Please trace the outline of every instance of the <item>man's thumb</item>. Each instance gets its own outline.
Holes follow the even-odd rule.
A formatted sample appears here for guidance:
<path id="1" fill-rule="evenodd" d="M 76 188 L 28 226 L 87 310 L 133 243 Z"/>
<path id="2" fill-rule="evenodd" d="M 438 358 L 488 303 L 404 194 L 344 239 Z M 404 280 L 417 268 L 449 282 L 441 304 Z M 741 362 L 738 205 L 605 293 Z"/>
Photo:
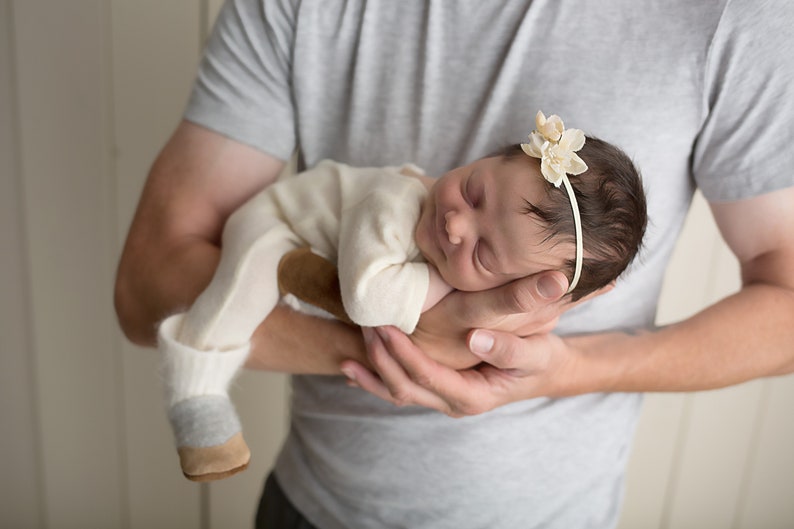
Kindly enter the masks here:
<path id="1" fill-rule="evenodd" d="M 539 294 L 544 300 L 555 301 L 561 298 L 566 293 L 568 286 L 567 278 L 563 274 L 556 272 L 552 272 L 548 273 L 545 273 L 537 279 L 537 290 Z"/>

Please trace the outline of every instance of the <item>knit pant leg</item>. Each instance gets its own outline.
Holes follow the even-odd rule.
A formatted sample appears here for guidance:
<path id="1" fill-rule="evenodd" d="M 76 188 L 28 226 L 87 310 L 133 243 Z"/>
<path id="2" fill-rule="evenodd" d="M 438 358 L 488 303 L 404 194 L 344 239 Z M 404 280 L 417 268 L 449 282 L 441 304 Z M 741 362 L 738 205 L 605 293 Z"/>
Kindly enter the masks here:
<path id="1" fill-rule="evenodd" d="M 228 398 L 228 387 L 249 354 L 251 335 L 278 302 L 277 272 L 280 259 L 284 254 L 298 246 L 299 240 L 279 218 L 269 195 L 261 194 L 230 217 L 224 230 L 221 259 L 212 281 L 187 312 L 170 317 L 161 324 L 159 331 L 159 345 L 163 355 L 164 375 L 169 416 L 179 450 L 183 471 L 190 479 L 205 480 L 207 475 L 225 477 L 247 466 L 249 451 L 240 435 L 241 427 L 235 410 Z"/>

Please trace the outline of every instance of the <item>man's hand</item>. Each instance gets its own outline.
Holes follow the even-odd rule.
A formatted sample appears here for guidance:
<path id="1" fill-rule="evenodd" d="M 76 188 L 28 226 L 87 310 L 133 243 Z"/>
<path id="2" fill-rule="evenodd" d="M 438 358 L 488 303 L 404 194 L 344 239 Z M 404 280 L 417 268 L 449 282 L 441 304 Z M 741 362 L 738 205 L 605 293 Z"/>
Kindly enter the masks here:
<path id="1" fill-rule="evenodd" d="M 553 334 L 542 334 L 521 338 L 508 332 L 475 330 L 469 334 L 467 344 L 482 363 L 476 367 L 459 371 L 447 367 L 426 356 L 409 338 L 394 327 L 382 327 L 375 329 L 364 329 L 364 336 L 369 352 L 368 358 L 378 375 L 351 361 L 342 364 L 342 370 L 353 384 L 398 406 L 418 405 L 434 409 L 453 417 L 479 414 L 508 403 L 540 396 L 563 396 L 566 392 L 559 382 L 576 379 L 572 374 L 579 366 L 578 358 L 581 353 Z"/>
<path id="2" fill-rule="evenodd" d="M 481 360 L 470 352 L 466 344 L 466 337 L 471 329 L 479 328 L 511 332 L 519 336 L 547 332 L 555 327 L 560 315 L 571 306 L 563 297 L 568 287 L 567 278 L 561 272 L 549 271 L 515 281 L 491 290 L 476 292 L 454 291 L 422 315 L 411 339 L 415 345 L 433 359 L 449 367 L 464 369 L 478 364 Z"/>
<path id="3" fill-rule="evenodd" d="M 562 380 L 572 380 L 566 374 L 576 366 L 577 352 L 564 341 L 549 333 L 566 310 L 611 289 L 612 285 L 574 303 L 564 298 L 568 283 L 563 273 L 544 272 L 492 290 L 472 293 L 454 292 L 422 317 L 415 333 L 409 337 L 392 327 L 364 330 L 369 362 L 376 374 L 354 361 L 342 363 L 342 370 L 356 384 L 379 397 L 399 405 L 415 404 L 436 409 L 451 416 L 459 416 L 480 413 L 509 402 L 543 395 L 556 397 L 572 390 L 555 385 Z"/>
<path id="4" fill-rule="evenodd" d="M 433 308 L 422 314 L 416 330 L 410 337 L 414 344 L 431 358 L 448 367 L 463 369 L 478 365 L 482 360 L 473 353 L 467 345 L 467 337 L 473 328 L 501 331 L 520 337 L 550 333 L 556 326 L 560 316 L 566 311 L 612 289 L 614 285 L 610 285 L 575 302 L 571 302 L 565 295 L 568 285 L 566 275 L 557 271 L 548 271 L 514 281 L 500 287 L 485 291 L 475 292 L 456 291 L 447 296 Z"/>

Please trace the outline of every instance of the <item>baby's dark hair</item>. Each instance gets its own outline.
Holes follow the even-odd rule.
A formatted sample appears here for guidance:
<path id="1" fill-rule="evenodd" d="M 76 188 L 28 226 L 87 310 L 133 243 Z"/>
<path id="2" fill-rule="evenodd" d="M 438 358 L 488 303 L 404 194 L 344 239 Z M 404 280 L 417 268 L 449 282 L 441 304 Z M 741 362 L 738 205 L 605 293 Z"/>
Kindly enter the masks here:
<path id="1" fill-rule="evenodd" d="M 638 253 L 641 246 L 647 222 L 646 200 L 639 172 L 629 157 L 618 147 L 594 137 L 587 137 L 584 146 L 577 153 L 588 166 L 587 171 L 578 175 L 568 175 L 578 203 L 582 225 L 584 255 L 580 280 L 571 294 L 574 301 L 613 282 L 628 266 Z M 557 188 L 543 178 L 548 193 L 540 204 L 527 204 L 526 213 L 537 216 L 548 227 L 547 241 L 556 238 L 575 244 L 575 228 L 570 200 L 564 187 Z M 530 157 L 516 143 L 497 153 L 509 162 L 524 161 L 540 165 L 540 160 Z M 566 261 L 564 271 L 571 282 L 575 268 L 575 257 Z"/>

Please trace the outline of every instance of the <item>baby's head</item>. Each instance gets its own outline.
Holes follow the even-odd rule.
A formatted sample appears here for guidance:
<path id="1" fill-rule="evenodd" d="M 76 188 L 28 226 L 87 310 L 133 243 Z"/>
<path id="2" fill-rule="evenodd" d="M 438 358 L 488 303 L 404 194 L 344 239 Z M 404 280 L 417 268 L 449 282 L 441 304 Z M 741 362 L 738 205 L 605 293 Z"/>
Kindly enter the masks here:
<path id="1" fill-rule="evenodd" d="M 587 170 L 579 175 L 566 175 L 575 194 L 581 220 L 582 242 L 584 251 L 580 278 L 571 293 L 574 301 L 611 283 L 628 267 L 640 249 L 647 222 L 646 200 L 639 172 L 629 157 L 618 147 L 594 137 L 586 137 L 584 145 L 577 153 L 587 166 Z M 538 203 L 527 203 L 527 212 L 541 220 L 549 241 L 572 244 L 576 242 L 574 219 L 570 198 L 564 186 L 557 187 L 541 177 L 546 196 Z M 508 147 L 498 154 L 507 164 L 533 164 L 539 168 L 540 160 L 528 156 L 519 144 Z M 562 270 L 571 282 L 574 273 L 575 259 L 574 255 L 565 260 Z"/>
<path id="2" fill-rule="evenodd" d="M 422 253 L 448 283 L 456 289 L 473 291 L 495 287 L 513 280 L 547 270 L 561 270 L 573 284 L 578 253 L 573 209 L 567 186 L 556 186 L 543 177 L 540 160 L 526 153 L 529 146 L 516 144 L 490 156 L 452 170 L 436 180 L 423 207 L 416 231 L 416 241 Z M 570 295 L 576 300 L 611 283 L 619 276 L 638 253 L 647 221 L 645 198 L 639 173 L 627 155 L 615 146 L 595 138 L 586 138 L 585 145 L 575 151 L 588 168 L 579 174 L 565 174 L 576 200 L 581 222 L 582 259 L 580 276 Z M 574 171 L 582 171 L 585 166 L 581 165 Z"/>

